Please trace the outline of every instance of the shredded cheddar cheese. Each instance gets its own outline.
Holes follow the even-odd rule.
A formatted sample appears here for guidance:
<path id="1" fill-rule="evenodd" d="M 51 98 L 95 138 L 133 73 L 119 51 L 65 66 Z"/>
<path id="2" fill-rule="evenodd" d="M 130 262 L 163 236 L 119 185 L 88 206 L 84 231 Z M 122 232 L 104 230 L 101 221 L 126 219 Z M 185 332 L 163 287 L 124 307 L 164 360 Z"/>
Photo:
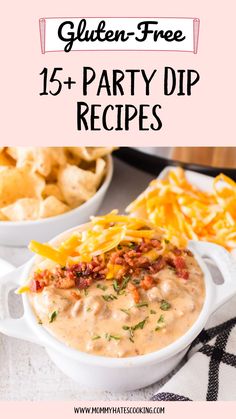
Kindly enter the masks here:
<path id="1" fill-rule="evenodd" d="M 32 240 L 29 245 L 29 249 L 35 253 L 39 254 L 41 256 L 49 259 L 63 266 L 66 262 L 66 255 L 62 253 L 64 252 L 58 250 L 47 244 L 42 244 Z"/>
<path id="2" fill-rule="evenodd" d="M 214 179 L 211 193 L 205 192 L 197 188 L 188 182 L 184 171 L 180 168 L 171 170 L 166 179 L 156 179 L 151 182 L 148 188 L 129 205 L 126 210 L 129 214 L 135 217 L 139 215 L 151 222 L 156 226 L 164 229 L 165 238 L 171 241 L 178 246 L 185 246 L 189 240 L 201 240 L 213 242 L 221 245 L 230 250 L 236 248 L 236 183 L 231 179 L 223 174 L 221 174 Z"/>
<path id="3" fill-rule="evenodd" d="M 92 261 L 92 257 L 101 256 L 122 244 L 133 242 L 140 243 L 146 239 L 159 239 L 162 235 L 162 229 L 156 227 L 151 223 L 141 218 L 133 217 L 125 215 L 119 215 L 117 209 L 104 216 L 92 217 L 91 223 L 86 230 L 74 233 L 56 248 L 48 244 L 42 244 L 32 240 L 28 248 L 34 252 L 47 259 L 49 259 L 58 264 L 62 265 L 72 265 L 76 263 Z M 107 279 L 113 276 L 115 271 L 122 269 L 117 265 L 109 265 Z"/>

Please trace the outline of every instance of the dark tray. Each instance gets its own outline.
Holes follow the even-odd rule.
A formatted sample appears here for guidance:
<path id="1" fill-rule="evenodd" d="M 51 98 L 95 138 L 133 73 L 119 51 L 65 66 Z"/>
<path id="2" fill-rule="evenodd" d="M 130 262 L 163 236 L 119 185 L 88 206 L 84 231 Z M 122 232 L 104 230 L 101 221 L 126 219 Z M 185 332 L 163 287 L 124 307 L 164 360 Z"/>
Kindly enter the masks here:
<path id="1" fill-rule="evenodd" d="M 214 177 L 221 173 L 223 173 L 228 176 L 235 180 L 236 180 L 236 168 L 221 168 L 202 165 L 189 163 L 185 163 L 170 159 L 162 157 L 151 155 L 132 148 L 126 147 L 122 147 L 115 151 L 114 155 L 125 162 L 139 169 L 149 173 L 156 176 L 167 166 L 171 165 L 175 166 L 179 166 L 187 170 L 190 170 L 205 174 Z"/>

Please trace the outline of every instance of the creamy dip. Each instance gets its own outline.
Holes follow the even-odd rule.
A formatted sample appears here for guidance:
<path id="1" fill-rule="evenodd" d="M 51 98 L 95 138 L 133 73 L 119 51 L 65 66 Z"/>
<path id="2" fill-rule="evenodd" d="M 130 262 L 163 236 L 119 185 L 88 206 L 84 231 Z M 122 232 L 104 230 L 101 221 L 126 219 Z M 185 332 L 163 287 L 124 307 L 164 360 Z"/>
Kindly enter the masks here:
<path id="1" fill-rule="evenodd" d="M 111 357 L 126 357 L 146 354 L 160 349 L 170 344 L 188 331 L 198 317 L 204 302 L 205 292 L 203 274 L 196 260 L 190 251 L 177 249 L 171 245 L 167 246 L 163 255 L 148 259 L 148 255 L 159 248 L 156 241 L 148 241 L 148 249 L 132 244 L 132 249 L 128 246 L 122 246 L 109 254 L 109 260 L 115 260 L 115 265 L 120 275 L 113 271 L 112 278 L 107 279 L 107 265 L 100 267 L 101 276 L 94 275 L 93 280 L 85 282 L 91 275 L 87 264 L 79 265 L 67 272 L 63 267 L 58 274 L 56 264 L 44 262 L 44 270 L 34 274 L 30 295 L 30 301 L 41 325 L 59 340 L 71 347 L 87 353 Z M 122 261 L 127 259 L 126 272 L 120 270 L 123 266 Z M 73 282 L 74 268 L 77 279 Z M 64 278 L 66 273 L 67 283 Z M 47 266 L 51 269 L 46 270 Z"/>

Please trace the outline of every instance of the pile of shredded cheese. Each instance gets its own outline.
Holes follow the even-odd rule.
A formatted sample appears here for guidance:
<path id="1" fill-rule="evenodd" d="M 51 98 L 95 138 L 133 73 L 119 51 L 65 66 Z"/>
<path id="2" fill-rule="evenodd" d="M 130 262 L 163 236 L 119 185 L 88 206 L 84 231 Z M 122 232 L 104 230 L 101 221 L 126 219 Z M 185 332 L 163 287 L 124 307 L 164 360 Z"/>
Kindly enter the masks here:
<path id="1" fill-rule="evenodd" d="M 116 248 L 120 244 L 130 243 L 131 242 L 140 243 L 145 239 L 158 239 L 162 238 L 164 242 L 162 229 L 156 227 L 148 221 L 141 218 L 134 217 L 123 215 L 119 215 L 117 210 L 113 210 L 112 212 L 106 215 L 98 217 L 93 217 L 87 229 L 81 232 L 79 231 L 74 232 L 68 239 L 61 243 L 59 247 L 54 247 L 48 244 L 42 244 L 35 241 L 31 241 L 29 246 L 30 250 L 38 254 L 44 258 L 49 259 L 60 265 L 73 264 L 85 261 L 89 262 L 93 257 L 102 255 L 111 250 Z"/>
<path id="2" fill-rule="evenodd" d="M 165 179 L 156 179 L 152 181 L 147 189 L 135 200 L 125 210 L 133 216 L 140 215 L 145 218 L 156 226 L 164 229 L 165 238 L 171 241 L 178 246 L 185 246 L 189 239 L 213 242 L 223 246 L 227 249 L 231 250 L 236 248 L 236 183 L 231 179 L 225 175 L 221 174 L 214 179 L 211 193 L 204 192 L 189 183 L 182 168 L 178 168 L 170 171 Z"/>

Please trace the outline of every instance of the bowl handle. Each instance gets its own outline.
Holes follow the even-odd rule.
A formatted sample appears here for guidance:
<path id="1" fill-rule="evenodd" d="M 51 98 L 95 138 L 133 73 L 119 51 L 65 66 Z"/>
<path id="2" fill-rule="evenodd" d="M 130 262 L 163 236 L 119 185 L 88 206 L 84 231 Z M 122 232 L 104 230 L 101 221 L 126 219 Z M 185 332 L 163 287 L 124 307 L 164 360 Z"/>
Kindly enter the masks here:
<path id="1" fill-rule="evenodd" d="M 24 265 L 10 272 L 4 276 L 0 278 L 0 332 L 9 336 L 18 338 L 26 340 L 35 343 L 39 343 L 39 342 L 33 332 L 30 328 L 27 323 L 24 314 L 21 318 L 17 319 L 12 318 L 10 315 L 8 303 L 8 298 L 9 292 L 15 289 L 19 286 L 20 282 L 19 280 L 25 267 Z"/>
<path id="2" fill-rule="evenodd" d="M 192 249 L 203 258 L 206 257 L 213 260 L 215 264 L 218 268 L 221 273 L 224 280 L 223 284 L 216 284 L 216 299 L 212 311 L 214 311 L 223 304 L 236 294 L 236 261 L 234 257 L 225 249 L 223 247 L 216 244 L 205 242 L 199 242 L 191 241 L 188 248 Z"/>

